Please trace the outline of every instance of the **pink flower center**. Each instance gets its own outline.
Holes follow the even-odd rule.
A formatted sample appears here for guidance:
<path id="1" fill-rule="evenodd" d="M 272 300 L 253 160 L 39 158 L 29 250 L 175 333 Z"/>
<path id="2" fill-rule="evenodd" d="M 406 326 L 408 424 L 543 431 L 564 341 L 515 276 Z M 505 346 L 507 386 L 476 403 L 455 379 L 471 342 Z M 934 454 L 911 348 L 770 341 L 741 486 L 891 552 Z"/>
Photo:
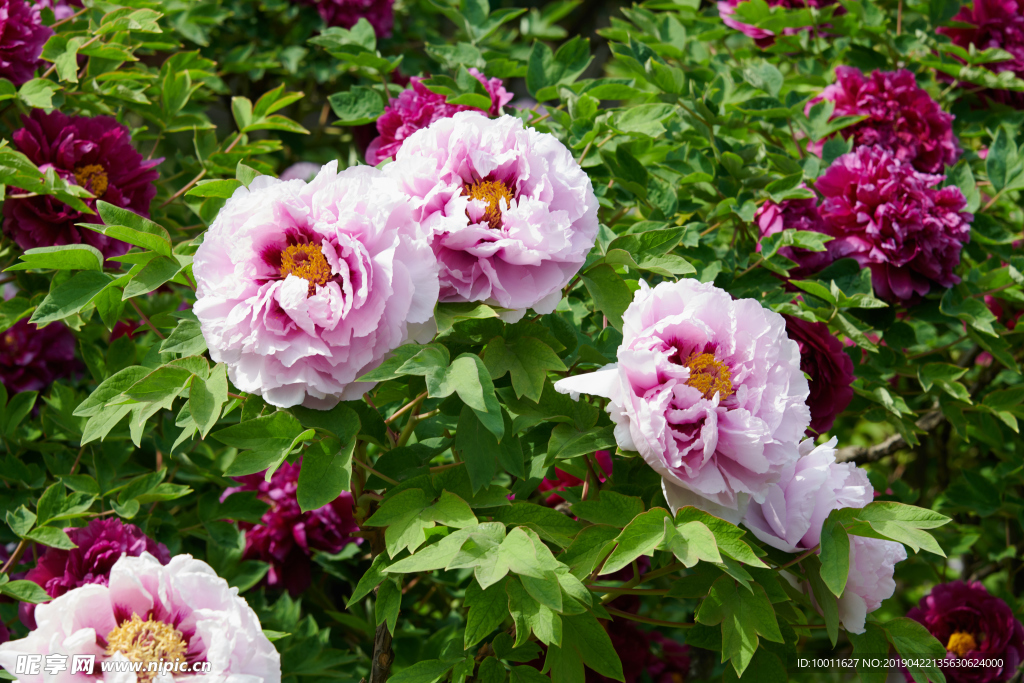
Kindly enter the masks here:
<path id="1" fill-rule="evenodd" d="M 720 401 L 724 400 L 733 394 L 733 386 L 731 380 L 731 371 L 725 363 L 716 359 L 713 353 L 698 353 L 694 351 L 682 364 L 690 369 L 690 376 L 686 384 L 699 390 L 707 400 L 711 400 L 717 392 L 720 396 Z"/>
<path id="2" fill-rule="evenodd" d="M 471 199 L 480 200 L 488 204 L 483 218 L 492 230 L 500 230 L 502 226 L 501 199 L 505 199 L 505 205 L 509 206 L 514 197 L 513 191 L 502 181 L 482 180 L 472 184 L 465 184 L 464 191 Z"/>
<path id="3" fill-rule="evenodd" d="M 297 244 L 287 247 L 281 254 L 281 265 L 280 272 L 283 279 L 292 274 L 308 281 L 308 296 L 313 296 L 316 292 L 316 285 L 324 286 L 331 279 L 331 268 L 323 254 L 320 245 L 311 244 Z"/>
<path id="4" fill-rule="evenodd" d="M 163 661 L 185 661 L 187 652 L 187 647 L 182 633 L 170 625 L 151 618 L 143 622 L 137 614 L 133 613 L 131 620 L 125 621 L 107 635 L 106 655 L 111 656 L 119 652 L 130 661 L 144 663 Z M 146 671 L 146 665 L 137 675 L 139 683 L 151 681 L 155 677 L 157 672 Z"/>
<path id="5" fill-rule="evenodd" d="M 955 653 L 959 657 L 964 657 L 970 652 L 977 649 L 977 644 L 973 635 L 968 633 L 956 631 L 950 637 L 946 647 L 947 651 Z"/>
<path id="6" fill-rule="evenodd" d="M 90 164 L 75 169 L 74 175 L 78 185 L 85 188 L 98 198 L 103 196 L 109 184 L 108 176 L 103 166 L 96 164 Z"/>

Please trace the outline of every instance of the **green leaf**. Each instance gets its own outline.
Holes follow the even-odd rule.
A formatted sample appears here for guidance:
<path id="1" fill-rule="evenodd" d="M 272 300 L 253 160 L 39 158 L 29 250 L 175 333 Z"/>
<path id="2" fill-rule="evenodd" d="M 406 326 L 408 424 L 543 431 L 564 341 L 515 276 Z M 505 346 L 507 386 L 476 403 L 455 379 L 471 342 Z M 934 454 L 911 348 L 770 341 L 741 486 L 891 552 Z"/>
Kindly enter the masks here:
<path id="1" fill-rule="evenodd" d="M 87 244 L 73 244 L 48 247 L 41 247 L 27 250 L 20 256 L 22 261 L 8 268 L 3 272 L 30 270 L 88 270 L 101 271 L 103 267 L 103 254 L 97 249 Z"/>
<path id="2" fill-rule="evenodd" d="M 228 401 L 228 384 L 225 364 L 217 364 L 206 381 L 198 375 L 192 375 L 189 397 L 189 411 L 202 437 L 206 436 L 219 419 L 223 405 Z"/>
<path id="3" fill-rule="evenodd" d="M 40 108 L 48 111 L 53 108 L 52 98 L 57 91 L 61 90 L 61 85 L 47 79 L 39 78 L 35 78 L 28 81 L 21 86 L 18 92 L 18 96 L 25 105 L 32 108 Z"/>
<path id="4" fill-rule="evenodd" d="M 777 96 L 784 82 L 783 76 L 779 69 L 767 61 L 762 60 L 747 67 L 743 70 L 743 76 L 745 81 L 755 88 L 762 90 L 773 97 Z"/>
<path id="5" fill-rule="evenodd" d="M 665 520 L 670 518 L 669 513 L 662 508 L 655 508 L 639 515 L 626 526 L 616 539 L 616 546 L 602 568 L 601 575 L 614 573 L 629 565 L 640 556 L 652 556 L 654 551 L 663 541 L 665 537 Z"/>
<path id="6" fill-rule="evenodd" d="M 526 643 L 531 630 L 543 644 L 550 646 L 558 646 L 562 641 L 563 630 L 561 617 L 557 612 L 546 606 L 539 603 L 527 592 L 519 578 L 512 578 L 505 585 L 508 596 L 509 611 L 516 626 L 516 646 Z"/>
<path id="7" fill-rule="evenodd" d="M 184 196 L 212 197 L 229 199 L 242 184 L 238 179 L 214 179 L 200 181 L 197 185 L 188 191 Z"/>
<path id="8" fill-rule="evenodd" d="M 691 568 L 701 561 L 722 564 L 723 560 L 719 552 L 715 536 L 707 526 L 698 521 L 687 522 L 677 526 L 673 525 L 671 518 L 665 518 L 664 523 L 664 543 L 665 549 L 673 553 L 687 568 Z"/>
<path id="9" fill-rule="evenodd" d="M 83 226 L 108 236 L 148 250 L 154 251 L 163 256 L 171 257 L 171 242 L 169 234 L 164 228 L 152 221 L 123 208 L 98 200 L 97 209 L 105 225 L 81 224 Z"/>
<path id="10" fill-rule="evenodd" d="M 191 320 L 182 319 L 168 337 L 161 344 L 160 353 L 173 353 L 188 356 L 201 355 L 206 351 L 207 345 L 202 333 L 200 323 Z"/>
<path id="11" fill-rule="evenodd" d="M 596 309 L 602 312 L 607 317 L 610 324 L 617 330 L 622 331 L 622 315 L 633 299 L 633 295 L 623 279 L 608 265 L 598 265 L 586 271 L 581 277 L 588 291 L 593 298 Z"/>
<path id="12" fill-rule="evenodd" d="M 378 589 L 375 604 L 375 612 L 376 626 L 386 622 L 388 631 L 393 635 L 402 599 L 401 587 L 395 578 L 389 578 L 382 583 Z"/>
<path id="13" fill-rule="evenodd" d="M 496 337 L 489 342 L 484 350 L 484 362 L 492 380 L 499 379 L 510 371 L 513 387 L 518 397 L 525 396 L 534 401 L 540 399 L 548 371 L 563 372 L 567 369 L 555 352 L 545 343 L 534 337 L 525 336 L 506 341 L 503 337 Z"/>
<path id="14" fill-rule="evenodd" d="M 304 512 L 318 509 L 328 504 L 350 488 L 352 458 L 360 425 L 358 417 L 352 409 L 344 408 L 339 419 L 343 424 L 334 428 L 341 432 L 336 439 L 328 438 L 310 446 L 305 450 L 298 483 L 297 495 L 300 509 Z"/>
<path id="15" fill-rule="evenodd" d="M 830 515 L 823 525 L 820 542 L 821 546 L 820 560 L 821 564 L 820 576 L 825 585 L 837 598 L 841 597 L 845 588 L 850 568 L 850 542 L 846 529 L 835 518 Z"/>
<path id="16" fill-rule="evenodd" d="M 561 647 L 550 647 L 544 666 L 550 668 L 553 681 L 584 680 L 582 668 L 584 664 L 602 676 L 614 680 L 625 681 L 621 662 L 609 635 L 592 613 L 563 616 L 563 637 Z"/>
<path id="17" fill-rule="evenodd" d="M 434 659 L 421 661 L 415 663 L 388 678 L 389 683 L 435 683 L 445 676 L 456 664 L 457 660 L 448 660 Z"/>
<path id="18" fill-rule="evenodd" d="M 0 584 L 0 594 L 8 596 L 22 602 L 33 604 L 37 604 L 49 602 L 52 598 L 43 588 L 33 581 L 25 580 L 15 580 Z"/>
<path id="19" fill-rule="evenodd" d="M 907 668 L 917 683 L 923 683 L 927 680 L 937 683 L 945 683 L 945 678 L 942 669 L 931 664 L 943 660 L 946 654 L 945 647 L 929 632 L 925 626 L 910 618 L 902 617 L 887 622 L 883 625 L 887 638 L 899 654 L 906 659 Z"/>
<path id="20" fill-rule="evenodd" d="M 280 411 L 267 416 L 260 417 L 211 433 L 211 437 L 227 445 L 246 451 L 238 454 L 225 473 L 229 476 L 238 476 L 265 471 L 268 479 L 292 449 L 304 439 L 312 438 L 316 433 L 312 430 L 303 431 L 302 425 L 291 415 L 286 412 Z"/>
<path id="21" fill-rule="evenodd" d="M 888 654 L 889 650 L 889 644 L 885 630 L 876 624 L 868 622 L 865 626 L 865 631 L 861 634 L 847 633 L 848 637 L 853 645 L 853 657 L 857 660 L 857 670 L 863 683 L 885 683 L 888 675 L 888 667 L 884 665 L 884 659 L 880 661 L 881 666 L 871 666 L 871 660 L 877 660 L 879 655 Z"/>
<path id="22" fill-rule="evenodd" d="M 113 277 L 105 273 L 89 270 L 84 270 L 77 273 L 67 280 L 50 291 L 45 298 L 36 308 L 29 321 L 39 326 L 43 326 L 49 323 L 66 318 L 78 312 L 113 281 Z"/>
<path id="23" fill-rule="evenodd" d="M 536 41 L 529 53 L 526 80 L 527 89 L 537 101 L 544 101 L 557 97 L 557 86 L 574 82 L 590 63 L 589 40 L 577 36 L 561 45 L 556 53 L 541 41 Z"/>
<path id="24" fill-rule="evenodd" d="M 710 626 L 722 624 L 722 662 L 731 660 L 736 673 L 742 676 L 757 650 L 759 635 L 773 642 L 783 642 L 774 610 L 763 588 L 757 584 L 752 584 L 752 592 L 737 590 L 735 582 L 731 577 L 723 576 L 713 583 L 709 597 L 703 601 L 696 615 L 697 622 Z"/>
<path id="25" fill-rule="evenodd" d="M 622 528 L 626 526 L 635 518 L 644 512 L 645 508 L 643 500 L 639 497 L 627 496 L 611 491 L 602 491 L 598 500 L 581 501 L 572 506 L 572 511 L 575 516 L 595 524 L 606 524 Z"/>
<path id="26" fill-rule="evenodd" d="M 468 610 L 468 614 L 464 639 L 464 649 L 468 650 L 489 635 L 502 624 L 509 615 L 507 594 L 503 583 L 498 583 L 490 586 L 486 589 L 481 589 L 476 582 L 471 582 L 466 591 L 464 604 Z"/>
<path id="27" fill-rule="evenodd" d="M 160 256 L 149 261 L 132 279 L 124 289 L 122 300 L 127 300 L 153 291 L 172 279 L 181 269 L 181 265 L 176 259 Z"/>
<path id="28" fill-rule="evenodd" d="M 350 126 L 367 124 L 376 120 L 384 112 L 384 104 L 381 94 L 368 87 L 362 86 L 354 86 L 351 90 L 330 95 L 328 99 L 333 111 L 338 118 L 337 124 Z"/>
<path id="29" fill-rule="evenodd" d="M 63 530 L 53 527 L 36 527 L 26 534 L 26 538 L 33 540 L 43 545 L 60 549 L 68 550 L 78 547 Z"/>
<path id="30" fill-rule="evenodd" d="M 737 561 L 759 568 L 769 568 L 766 564 L 757 557 L 751 548 L 742 538 L 746 534 L 743 530 L 728 522 L 691 506 L 686 506 L 678 510 L 675 519 L 677 526 L 682 523 L 693 521 L 699 521 L 709 528 L 715 537 L 719 551 Z"/>

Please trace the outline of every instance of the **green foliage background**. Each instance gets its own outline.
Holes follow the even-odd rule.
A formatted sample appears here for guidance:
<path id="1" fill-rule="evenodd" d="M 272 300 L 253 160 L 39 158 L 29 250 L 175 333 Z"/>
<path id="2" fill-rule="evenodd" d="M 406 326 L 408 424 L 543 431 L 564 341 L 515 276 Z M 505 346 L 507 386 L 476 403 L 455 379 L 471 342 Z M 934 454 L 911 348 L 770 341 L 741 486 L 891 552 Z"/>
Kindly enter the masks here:
<path id="1" fill-rule="evenodd" d="M 39 170 L 6 143 L 29 108 L 118 117 L 146 157 L 165 157 L 151 221 L 100 202 L 101 232 L 136 245 L 114 270 L 86 245 L 20 252 L 6 240 L 0 258 L 20 294 L 0 305 L 0 332 L 24 317 L 40 324 L 60 320 L 74 329 L 88 373 L 38 394 L 1 395 L 3 542 L 69 548 L 65 527 L 113 513 L 140 526 L 172 550 L 202 557 L 246 596 L 281 652 L 286 682 L 368 678 L 381 627 L 393 635 L 394 683 L 583 681 L 584 666 L 616 679 L 622 668 L 599 620 L 631 618 L 604 605 L 627 590 L 641 595 L 640 621 L 691 645 L 695 680 L 884 680 L 884 669 L 826 673 L 800 670 L 796 658 L 823 654 L 944 653 L 944 647 L 903 614 L 937 581 L 977 578 L 1021 613 L 1024 458 L 1020 437 L 1022 331 L 1006 328 L 983 304 L 989 294 L 1010 310 L 1024 303 L 1022 112 L 980 102 L 982 86 L 1024 91 L 1024 82 L 983 68 L 1001 55 L 967 53 L 934 32 L 958 10 L 958 0 L 844 0 L 838 8 L 781 10 L 754 0 L 736 8 L 742 21 L 773 29 L 829 25 L 828 34 L 801 31 L 764 50 L 722 23 L 714 6 L 694 0 L 654 0 L 630 6 L 564 0 L 537 6 L 482 0 L 402 0 L 393 37 L 377 40 L 367 24 L 325 31 L 315 11 L 284 0 L 86 0 L 87 8 L 59 27 L 43 53 L 51 68 L 19 89 L 0 81 L 0 182 L 77 205 L 86 191 Z M 191 260 L 204 231 L 235 188 L 301 160 L 356 164 L 399 74 L 429 73 L 431 89 L 465 105 L 489 103 L 470 66 L 543 104 L 510 111 L 569 146 L 592 179 L 601 206 L 599 243 L 555 312 L 507 326 L 488 305 L 439 305 L 437 339 L 427 347 L 404 347 L 366 378 L 380 382 L 368 398 L 325 412 L 275 409 L 230 387 L 224 366 L 210 363 L 195 317 Z M 666 513 L 657 475 L 634 454 L 622 452 L 607 483 L 596 485 L 592 453 L 616 445 L 602 404 L 557 395 L 552 381 L 614 361 L 623 314 L 641 277 L 650 282 L 693 276 L 777 311 L 824 323 L 850 343 L 857 397 L 833 428 L 845 457 L 866 465 L 880 497 L 867 508 L 831 516 L 825 534 L 833 549 L 795 562 L 735 527 L 691 509 Z M 905 310 L 874 298 L 868 273 L 845 260 L 787 292 L 782 245 L 822 248 L 820 235 L 796 232 L 758 242 L 752 219 L 760 203 L 798 197 L 849 145 L 834 135 L 820 160 L 805 148 L 850 123 L 819 104 L 804 116 L 804 104 L 829 84 L 839 63 L 867 70 L 907 68 L 955 119 L 955 130 L 966 152 L 945 181 L 961 188 L 976 218 L 959 270 L 963 283 Z M 351 489 L 367 542 L 334 556 L 316 553 L 314 584 L 300 600 L 260 587 L 267 565 L 240 557 L 245 541 L 235 522 L 257 522 L 267 506 L 248 493 L 218 501 L 231 476 L 257 472 L 303 457 L 298 501 L 312 510 Z M 898 593 L 873 615 L 866 635 L 851 637 L 839 628 L 835 605 L 846 579 L 842 541 L 857 532 L 882 534 L 916 550 L 897 569 Z M 593 485 L 567 490 L 565 511 L 540 506 L 536 487 L 555 465 Z M 824 616 L 777 574 L 783 564 L 810 580 Z M 47 599 L 39 588 L 3 577 L 0 592 L 21 601 Z M 652 571 L 624 582 L 602 577 L 650 556 Z M 106 341 L 118 320 L 141 321 L 143 334 Z M 525 664 L 541 656 L 537 641 L 547 644 L 543 673 Z M 15 621 L 16 603 L 0 604 L 4 622 Z M 935 669 L 912 672 L 917 680 L 943 680 Z"/>

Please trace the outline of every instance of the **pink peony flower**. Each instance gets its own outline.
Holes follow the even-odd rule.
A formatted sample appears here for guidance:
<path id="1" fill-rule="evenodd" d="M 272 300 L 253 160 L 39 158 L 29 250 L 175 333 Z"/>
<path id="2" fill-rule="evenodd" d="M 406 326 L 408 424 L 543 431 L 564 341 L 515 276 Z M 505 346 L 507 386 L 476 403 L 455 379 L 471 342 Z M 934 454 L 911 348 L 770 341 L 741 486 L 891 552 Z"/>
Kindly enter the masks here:
<path id="1" fill-rule="evenodd" d="M 24 0 L 0 0 L 0 78 L 5 78 L 18 87 L 32 79 L 36 70 L 41 63 L 40 56 L 44 45 L 54 31 L 42 24 L 39 6 L 32 5 Z"/>
<path id="2" fill-rule="evenodd" d="M 146 161 L 132 146 L 128 129 L 109 116 L 70 117 L 57 110 L 48 115 L 37 109 L 22 119 L 25 127 L 12 134 L 18 149 L 42 170 L 54 169 L 59 176 L 86 188 L 99 199 L 148 217 L 150 204 L 157 191 L 154 183 L 159 175 L 155 168 L 163 159 Z M 99 216 L 82 213 L 48 195 L 16 199 L 8 198 L 3 203 L 4 218 L 3 231 L 23 249 L 82 243 L 95 247 L 108 258 L 122 255 L 128 251 L 130 245 L 76 225 L 83 222 L 93 223 L 102 222 Z M 95 198 L 84 201 L 95 210 Z M 22 193 L 19 189 L 9 188 L 10 193 Z"/>
<path id="3" fill-rule="evenodd" d="M 673 510 L 691 504 L 738 523 L 750 497 L 760 503 L 786 467 L 798 457 L 797 444 L 809 424 L 808 383 L 800 369 L 799 347 L 786 335 L 784 318 L 750 299 L 733 300 L 728 293 L 709 284 L 686 278 L 678 282 L 664 282 L 652 289 L 644 281 L 624 315 L 623 343 L 618 350 L 618 362 L 593 373 L 566 378 L 555 383 L 556 390 L 576 396 L 582 392 L 607 398 L 619 447 L 638 451 L 663 478 L 665 498 Z"/>
<path id="4" fill-rule="evenodd" d="M 337 554 L 347 543 L 358 542 L 359 528 L 353 517 L 353 500 L 350 492 L 343 492 L 337 499 L 317 510 L 304 513 L 300 510 L 296 492 L 301 465 L 284 462 L 273 474 L 270 482 L 266 481 L 263 473 L 237 477 L 240 486 L 225 490 L 223 498 L 238 491 L 257 491 L 259 499 L 271 505 L 258 525 L 242 522 L 238 524 L 246 533 L 245 558 L 265 561 L 271 564 L 267 577 L 267 585 L 284 587 L 295 597 L 307 589 L 311 580 L 311 567 L 309 557 L 314 550 Z"/>
<path id="5" fill-rule="evenodd" d="M 754 221 L 758 226 L 761 239 L 787 230 L 809 231 L 826 233 L 827 230 L 818 208 L 816 198 L 784 200 L 780 205 L 769 200 L 760 206 L 755 214 Z M 782 256 L 795 262 L 798 266 L 789 270 L 790 278 L 800 280 L 805 279 L 829 265 L 832 260 L 827 251 L 816 252 L 801 248 L 783 247 L 777 252 Z M 757 247 L 757 252 L 762 251 L 760 242 Z"/>
<path id="6" fill-rule="evenodd" d="M 331 162 L 308 184 L 300 180 L 283 181 L 265 176 L 257 177 L 248 188 L 238 188 L 217 217 L 193 259 L 198 293 L 194 309 L 214 362 L 226 362 L 231 382 L 242 391 L 261 395 L 267 402 L 280 407 L 299 405 L 329 410 L 340 400 L 355 400 L 373 385 L 355 382 L 356 378 L 376 367 L 392 350 L 418 335 L 431 338 L 433 309 L 438 293 L 437 267 L 426 232 L 415 219 L 412 206 L 393 181 L 376 168 L 356 167 L 337 173 L 337 162 Z"/>
<path id="7" fill-rule="evenodd" d="M 25 391 L 43 391 L 55 380 L 69 377 L 82 367 L 75 357 L 76 340 L 74 334 L 63 323 L 55 322 L 41 328 L 23 318 L 0 335 L 0 380 L 9 395 Z"/>
<path id="8" fill-rule="evenodd" d="M 1001 661 L 1001 666 L 974 666 L 951 665 L 942 667 L 949 683 L 996 683 L 1011 680 L 1024 660 L 1024 626 L 1005 601 L 990 594 L 980 582 L 970 583 L 955 581 L 936 586 L 906 615 L 922 624 L 947 648 L 946 660 L 959 659 Z"/>
<path id="9" fill-rule="evenodd" d="M 1024 78 L 1024 0 L 976 0 L 971 7 L 965 6 L 953 17 L 953 22 L 973 25 L 973 28 L 939 27 L 936 32 L 949 36 L 954 44 L 967 49 L 972 45 L 980 52 L 992 48 L 1002 49 L 1012 55 L 1012 59 L 982 65 L 995 72 L 1011 71 L 1019 78 Z M 984 96 L 1017 108 L 1024 108 L 1024 93 L 1018 91 L 986 90 Z"/>
<path id="10" fill-rule="evenodd" d="M 963 211 L 967 204 L 960 190 L 953 186 L 935 188 L 942 180 L 941 176 L 921 174 L 883 148 L 862 146 L 837 159 L 816 184 L 816 189 L 825 197 L 821 211 L 833 240 L 828 243 L 829 253 L 835 258 L 851 257 L 872 270 L 872 283 L 878 296 L 891 300 L 909 300 L 927 294 L 933 286 L 948 288 L 961 281 L 953 272 L 959 263 L 961 250 L 969 240 L 972 215 Z"/>
<path id="11" fill-rule="evenodd" d="M 538 492 L 544 493 L 552 491 L 545 499 L 545 505 L 553 507 L 564 501 L 558 493 L 570 487 L 582 485 L 583 480 L 558 468 L 555 468 L 556 479 L 545 478 L 537 488 Z M 595 458 L 602 471 L 597 474 L 601 482 L 605 481 L 607 475 L 612 475 L 613 465 L 610 451 L 604 450 L 595 451 Z"/>
<path id="12" fill-rule="evenodd" d="M 278 178 L 283 181 L 294 180 L 298 179 L 308 182 L 314 179 L 321 169 L 321 165 L 315 163 L 302 161 L 294 164 L 285 169 Z"/>
<path id="13" fill-rule="evenodd" d="M 151 554 L 162 564 L 167 564 L 171 557 L 166 546 L 151 539 L 135 525 L 125 524 L 118 518 L 97 519 L 91 521 L 86 527 L 66 529 L 68 536 L 79 547 L 69 550 L 47 548 L 33 569 L 28 571 L 25 578 L 40 585 L 53 599 L 81 586 L 91 584 L 107 585 L 112 567 L 123 555 L 138 556 L 145 552 Z M 36 605 L 22 602 L 20 612 L 23 623 L 31 629 L 35 628 L 34 614 Z"/>
<path id="14" fill-rule="evenodd" d="M 735 7 L 746 0 L 718 0 L 717 6 L 721 18 L 726 25 L 752 38 L 757 45 L 763 48 L 771 47 L 775 41 L 775 33 L 770 30 L 747 24 L 734 18 L 735 12 Z M 819 8 L 837 4 L 835 0 L 768 0 L 769 7 L 782 7 L 788 9 L 801 9 L 809 7 Z M 784 35 L 794 35 L 806 30 L 814 30 L 813 26 L 784 28 Z M 846 13 L 843 8 L 839 8 L 835 13 L 840 14 Z"/>
<path id="15" fill-rule="evenodd" d="M 492 120 L 471 112 L 461 112 L 450 118 L 442 118 L 408 138 L 388 172 L 397 178 L 414 203 L 418 217 L 434 236 L 433 247 L 440 266 L 440 301 L 482 301 L 524 313 L 529 307 L 540 313 L 551 313 L 561 298 L 561 290 L 578 271 L 594 245 L 598 228 L 597 201 L 588 175 L 578 166 L 568 149 L 552 136 L 524 127 L 521 120 L 508 116 Z"/>
<path id="16" fill-rule="evenodd" d="M 855 379 L 852 360 L 843 350 L 843 345 L 829 330 L 825 323 L 804 321 L 792 316 L 785 316 L 788 336 L 799 344 L 801 355 L 800 369 L 809 377 L 810 394 L 808 400 L 811 416 L 809 432 L 824 434 L 830 430 L 837 416 L 848 406 L 854 395 L 852 384 Z"/>
<path id="17" fill-rule="evenodd" d="M 837 440 L 834 436 L 829 442 L 816 447 L 811 439 L 804 440 L 799 447 L 800 459 L 783 469 L 778 483 L 773 484 L 762 503 L 751 503 L 742 522 L 760 541 L 786 552 L 795 553 L 812 548 L 820 542 L 823 523 L 832 511 L 841 508 L 862 508 L 873 500 L 874 491 L 864 470 L 851 463 L 835 463 L 835 448 Z M 854 633 L 864 633 L 866 615 L 878 608 L 883 600 L 891 596 L 895 589 L 893 574 L 895 563 L 906 559 L 906 552 L 901 544 L 889 541 L 850 536 L 850 572 L 846 588 L 839 600 L 840 618 L 846 629 Z"/>
<path id="18" fill-rule="evenodd" d="M 366 19 L 372 26 L 377 37 L 391 37 L 394 20 L 393 6 L 395 0 L 299 0 L 302 4 L 315 5 L 319 14 L 329 27 L 335 26 L 350 29 L 362 18 Z"/>
<path id="19" fill-rule="evenodd" d="M 211 670 L 206 674 L 175 676 L 176 680 L 204 680 L 210 683 L 279 683 L 281 679 L 280 656 L 262 631 L 257 616 L 242 598 L 208 565 L 187 555 L 177 555 L 165 566 L 147 552 L 138 557 L 123 556 L 111 569 L 108 585 L 91 584 L 76 588 L 35 610 L 38 626 L 25 637 L 0 645 L 0 666 L 14 672 L 18 655 L 95 655 L 96 663 L 91 674 L 63 672 L 59 676 L 19 674 L 20 683 L 41 683 L 55 680 L 80 682 L 113 680 L 100 672 L 100 663 L 114 659 L 141 662 L 163 659 L 167 661 L 208 662 Z"/>
<path id="20" fill-rule="evenodd" d="M 368 165 L 376 165 L 387 159 L 394 158 L 406 138 L 422 128 L 426 128 L 439 119 L 451 117 L 462 111 L 482 111 L 471 106 L 447 104 L 445 96 L 431 91 L 424 85 L 421 77 L 411 77 L 411 86 L 401 92 L 397 98 L 391 101 L 375 124 L 379 134 L 369 145 L 365 154 Z M 498 78 L 487 78 L 475 68 L 470 68 L 469 72 L 483 84 L 491 98 L 491 105 L 486 113 L 491 116 L 501 115 L 504 106 L 514 97 L 504 89 L 502 80 Z"/>
<path id="21" fill-rule="evenodd" d="M 855 145 L 875 145 L 887 149 L 898 159 L 925 173 L 942 173 L 944 166 L 955 164 L 962 151 L 952 129 L 953 115 L 942 111 L 936 101 L 917 85 L 914 74 L 904 69 L 893 72 L 874 71 L 867 79 L 856 67 L 840 66 L 836 68 L 836 82 L 806 104 L 806 112 L 823 99 L 836 103 L 832 118 L 843 116 L 866 116 L 864 120 L 838 131 L 846 138 L 852 138 Z M 824 140 L 808 145 L 808 149 L 819 155 L 824 144 Z"/>
<path id="22" fill-rule="evenodd" d="M 846 630 L 853 633 L 863 633 L 865 629 L 866 616 L 879 608 L 883 602 L 894 594 L 896 585 L 893 575 L 896 564 L 907 559 L 906 550 L 902 544 L 886 540 L 856 536 L 850 536 L 850 571 L 845 589 L 838 602 L 839 618 Z"/>

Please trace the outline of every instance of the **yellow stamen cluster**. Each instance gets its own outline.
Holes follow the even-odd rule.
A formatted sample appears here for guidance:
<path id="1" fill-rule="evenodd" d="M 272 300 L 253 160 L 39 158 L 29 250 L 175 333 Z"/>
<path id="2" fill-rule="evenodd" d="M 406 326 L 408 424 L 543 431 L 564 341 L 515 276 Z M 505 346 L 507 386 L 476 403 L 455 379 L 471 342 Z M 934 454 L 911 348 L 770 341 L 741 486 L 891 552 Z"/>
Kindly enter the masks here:
<path id="1" fill-rule="evenodd" d="M 977 644 L 972 634 L 958 631 L 953 633 L 950 637 L 946 648 L 948 652 L 953 652 L 959 657 L 965 657 L 971 651 L 977 649 Z"/>
<path id="2" fill-rule="evenodd" d="M 316 292 L 316 285 L 325 285 L 331 278 L 331 268 L 323 254 L 320 245 L 311 244 L 296 244 L 288 247 L 282 252 L 280 274 L 284 278 L 291 274 L 304 279 L 308 281 L 308 296 L 313 296 Z"/>
<path id="3" fill-rule="evenodd" d="M 484 215 L 484 219 L 492 230 L 499 230 L 502 225 L 501 200 L 505 199 L 505 205 L 509 206 L 514 197 L 513 191 L 504 183 L 500 181 L 489 181 L 483 180 L 476 183 L 464 185 L 464 193 L 471 199 L 481 200 L 488 205 Z"/>
<path id="4" fill-rule="evenodd" d="M 733 386 L 731 382 L 731 371 L 725 363 L 716 359 L 713 353 L 699 353 L 693 352 L 683 364 L 690 369 L 690 376 L 686 383 L 702 392 L 705 398 L 711 400 L 717 392 L 720 396 L 720 401 L 727 398 L 733 394 Z"/>
<path id="5" fill-rule="evenodd" d="M 143 670 L 136 674 L 140 683 L 150 681 L 156 676 L 156 672 L 146 671 L 149 662 L 170 661 L 184 661 L 187 654 L 187 646 L 181 632 L 170 625 L 152 618 L 144 621 L 134 612 L 132 618 L 124 622 L 108 634 L 106 653 L 109 656 L 119 652 L 130 661 L 144 663 Z"/>
<path id="6" fill-rule="evenodd" d="M 109 184 L 108 176 L 103 166 L 96 164 L 90 164 L 82 167 L 76 168 L 74 174 L 78 185 L 85 188 L 98 198 L 103 196 Z"/>

